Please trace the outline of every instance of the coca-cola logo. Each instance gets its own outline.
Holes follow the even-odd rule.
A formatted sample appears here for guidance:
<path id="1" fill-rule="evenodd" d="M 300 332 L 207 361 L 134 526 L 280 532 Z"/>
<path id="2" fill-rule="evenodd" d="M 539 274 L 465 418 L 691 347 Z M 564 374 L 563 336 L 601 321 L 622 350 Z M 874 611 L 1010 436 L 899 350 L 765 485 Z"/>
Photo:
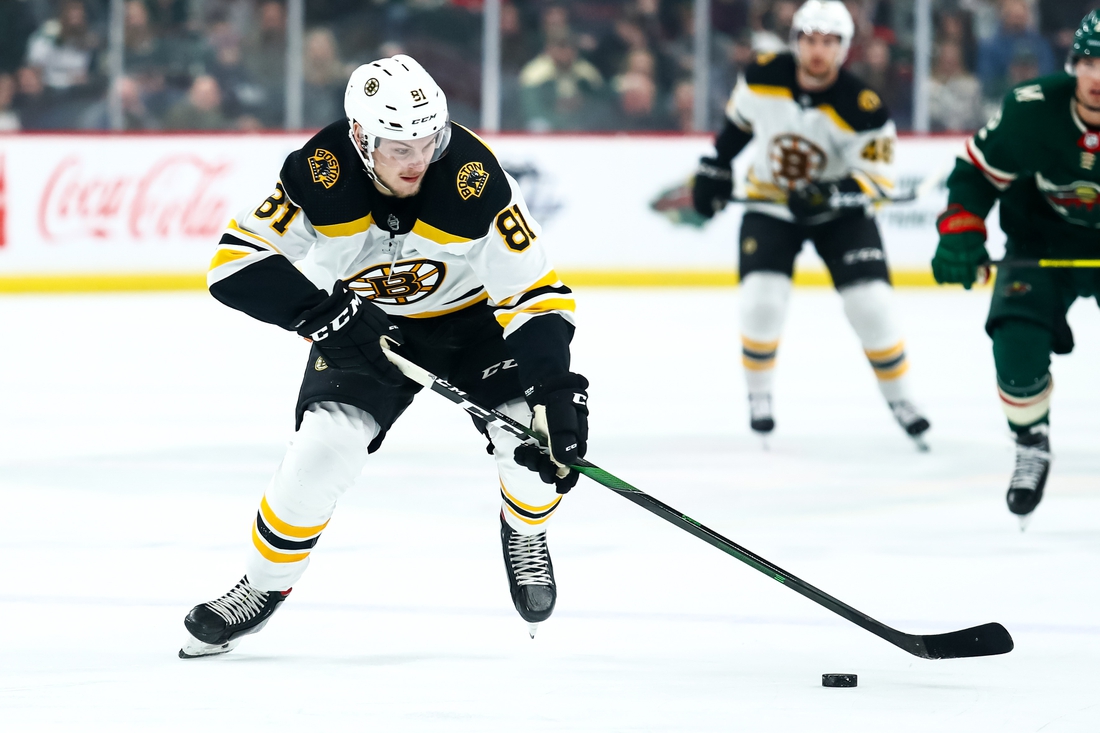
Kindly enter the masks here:
<path id="1" fill-rule="evenodd" d="M 41 235 L 47 240 L 64 240 L 87 237 L 105 239 L 122 237 L 140 240 L 171 238 L 201 238 L 206 243 L 223 229 L 229 218 L 229 197 L 223 190 L 232 164 L 225 162 L 210 162 L 193 154 L 185 153 L 155 159 L 131 171 L 103 174 L 77 154 L 69 155 L 60 161 L 47 180 L 38 206 L 38 225 Z"/>

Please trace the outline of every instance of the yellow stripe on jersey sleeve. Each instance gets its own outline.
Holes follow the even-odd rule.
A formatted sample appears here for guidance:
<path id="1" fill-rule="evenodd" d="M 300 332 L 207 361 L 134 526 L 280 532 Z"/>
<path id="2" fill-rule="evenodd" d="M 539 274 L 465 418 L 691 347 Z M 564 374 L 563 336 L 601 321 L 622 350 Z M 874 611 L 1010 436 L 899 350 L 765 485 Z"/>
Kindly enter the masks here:
<path id="1" fill-rule="evenodd" d="M 547 274 L 531 285 L 523 290 L 498 302 L 499 306 L 505 307 L 526 293 L 542 287 L 552 285 L 560 280 L 555 270 L 550 270 Z"/>
<path id="2" fill-rule="evenodd" d="M 242 251 L 223 248 L 219 248 L 216 252 L 210 263 L 209 270 L 213 270 L 225 264 L 248 256 L 252 254 L 258 254 L 254 251 Z"/>
<path id="3" fill-rule="evenodd" d="M 513 319 L 521 315 L 537 315 L 552 311 L 562 311 L 575 312 L 575 301 L 571 298 L 551 298 L 549 299 L 535 301 L 518 311 L 496 314 L 496 318 L 502 327 L 507 328 Z"/>

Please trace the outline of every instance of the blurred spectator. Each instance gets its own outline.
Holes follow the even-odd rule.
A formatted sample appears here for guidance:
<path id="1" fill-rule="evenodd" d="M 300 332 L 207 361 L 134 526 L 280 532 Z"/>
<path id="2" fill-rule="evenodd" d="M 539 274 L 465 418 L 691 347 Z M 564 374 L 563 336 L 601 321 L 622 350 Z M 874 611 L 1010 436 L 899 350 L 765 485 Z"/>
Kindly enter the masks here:
<path id="1" fill-rule="evenodd" d="M 28 40 L 34 30 L 35 23 L 28 3 L 23 0 L 0 0 L 0 74 L 12 74 L 24 64 Z"/>
<path id="2" fill-rule="evenodd" d="M 119 79 L 118 87 L 123 116 L 123 129 L 128 131 L 143 130 L 156 130 L 159 126 L 159 121 L 148 110 L 142 98 L 142 91 L 139 82 L 131 76 L 123 76 Z M 80 127 L 84 129 L 103 130 L 112 130 L 109 108 L 109 97 L 102 100 L 89 109 L 80 122 Z"/>
<path id="3" fill-rule="evenodd" d="M 175 36 L 185 32 L 188 19 L 188 0 L 143 0 L 142 4 L 148 7 L 148 15 L 152 16 L 154 26 L 160 36 Z"/>
<path id="4" fill-rule="evenodd" d="M 940 45 L 955 44 L 962 53 L 962 65 L 965 70 L 972 70 L 976 68 L 977 54 L 977 43 L 974 37 L 971 16 L 963 12 L 956 11 L 938 14 L 936 18 L 935 33 L 936 42 Z"/>
<path id="5" fill-rule="evenodd" d="M 16 92 L 14 107 L 19 116 L 22 129 L 31 130 L 58 129 L 63 126 L 52 113 L 52 106 L 38 69 L 26 65 L 16 73 Z"/>
<path id="6" fill-rule="evenodd" d="M 100 39 L 88 26 L 84 3 L 80 0 L 67 0 L 60 5 L 57 19 L 48 20 L 30 37 L 27 55 L 27 64 L 39 70 L 42 82 L 48 90 L 68 90 L 90 84 L 96 55 L 100 46 Z"/>
<path id="7" fill-rule="evenodd" d="M 967 132 L 975 130 L 985 122 L 980 82 L 964 68 L 962 51 L 958 43 L 948 42 L 938 47 L 928 89 L 928 100 L 930 124 L 932 132 Z"/>
<path id="8" fill-rule="evenodd" d="M 1073 41 L 1074 33 L 1087 13 L 1097 6 L 1094 0 L 1046 0 L 1038 5 L 1041 30 L 1051 42 L 1057 61 L 1064 60 Z"/>
<path id="9" fill-rule="evenodd" d="M 1032 13 L 1025 0 L 1003 0 L 1001 7 L 1001 23 L 996 35 L 980 45 L 978 57 L 978 76 L 982 84 L 984 94 L 991 98 L 998 98 L 1004 94 L 1011 84 L 1009 73 L 1014 59 L 1030 54 L 1034 59 L 1037 75 L 1052 73 L 1056 68 L 1053 53 L 1048 43 L 1032 26 Z"/>
<path id="10" fill-rule="evenodd" d="M 218 130 L 228 128 L 228 123 L 221 109 L 221 93 L 216 79 L 209 75 L 201 75 L 194 80 L 186 99 L 181 101 L 170 109 L 164 120 L 164 129 L 175 130 Z"/>
<path id="11" fill-rule="evenodd" d="M 343 95 L 349 73 L 340 62 L 335 37 L 328 28 L 318 28 L 307 33 L 304 40 L 304 53 L 303 126 L 309 128 L 319 128 L 343 117 Z"/>
<path id="12" fill-rule="evenodd" d="M 238 119 L 244 114 L 254 120 L 258 120 L 255 111 L 261 108 L 266 97 L 263 88 L 253 80 L 243 62 L 244 55 L 241 36 L 227 16 L 216 18 L 206 35 L 213 50 L 213 59 L 209 64 L 208 73 L 216 79 L 223 96 L 222 106 L 223 112 L 227 117 Z"/>
<path id="13" fill-rule="evenodd" d="M 259 19 L 254 33 L 245 39 L 243 46 L 243 63 L 249 75 L 259 86 L 263 93 L 263 99 L 253 110 L 265 125 L 273 127 L 281 125 L 285 114 L 284 102 L 286 41 L 286 17 L 284 5 L 277 0 L 264 0 L 259 7 Z"/>
<path id="14" fill-rule="evenodd" d="M 789 50 L 790 36 L 794 16 L 801 3 L 791 0 L 775 0 L 760 17 L 759 26 L 754 32 L 752 38 L 752 49 L 759 53 L 782 53 Z"/>
<path id="15" fill-rule="evenodd" d="M 533 132 L 569 130 L 599 129 L 604 118 L 605 85 L 602 77 L 592 64 L 579 57 L 574 37 L 567 31 L 558 30 L 547 38 L 544 52 L 528 63 L 520 73 L 522 106 L 527 130 Z"/>
<path id="16" fill-rule="evenodd" d="M 674 121 L 674 128 L 681 132 L 694 132 L 694 83 L 690 80 L 686 79 L 678 82 L 674 87 L 671 98 L 672 114 Z M 712 126 L 721 127 L 721 121 Z"/>
<path id="17" fill-rule="evenodd" d="M 638 49 L 631 52 L 627 59 L 625 71 L 614 78 L 612 83 L 618 104 L 618 114 L 615 120 L 615 127 L 628 130 L 652 130 L 667 129 L 672 125 L 658 99 L 658 91 L 655 75 L 656 64 L 653 54 L 644 49 Z"/>
<path id="18" fill-rule="evenodd" d="M 0 73 L 0 132 L 12 132 L 20 130 L 20 119 L 14 108 L 16 85 L 12 75 L 5 73 Z"/>
<path id="19" fill-rule="evenodd" d="M 165 61 L 162 42 L 150 24 L 147 7 L 142 0 L 129 0 L 125 5 L 124 16 L 124 66 L 129 73 L 162 73 Z"/>
<path id="20" fill-rule="evenodd" d="M 899 128 L 906 129 L 911 128 L 912 118 L 912 91 L 911 80 L 907 75 L 903 75 L 897 64 L 893 63 L 890 46 L 883 38 L 873 37 L 865 48 L 862 60 L 850 65 L 850 70 L 872 89 L 877 92 L 891 113 L 891 117 Z"/>

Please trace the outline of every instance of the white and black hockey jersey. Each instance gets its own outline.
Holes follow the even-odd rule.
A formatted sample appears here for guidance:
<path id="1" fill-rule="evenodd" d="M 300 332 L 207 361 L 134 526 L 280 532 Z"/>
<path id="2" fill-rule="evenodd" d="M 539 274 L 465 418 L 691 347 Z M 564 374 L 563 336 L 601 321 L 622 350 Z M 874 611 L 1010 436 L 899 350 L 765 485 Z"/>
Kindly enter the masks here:
<path id="1" fill-rule="evenodd" d="M 893 189 L 893 155 L 896 142 L 896 128 L 879 96 L 855 76 L 842 68 L 833 86 L 821 92 L 803 91 L 797 83 L 795 58 L 789 54 L 761 54 L 739 79 L 726 108 L 727 121 L 742 133 L 743 146 L 750 137 L 755 140 L 745 185 L 746 197 L 772 203 L 748 204 L 749 209 L 787 220 L 793 219 L 785 205 L 789 191 L 808 181 L 832 181 L 852 176 L 869 196 L 878 199 Z"/>
<path id="2" fill-rule="evenodd" d="M 477 135 L 455 124 L 447 153 L 427 168 L 420 193 L 405 199 L 383 195 L 375 188 L 350 140 L 346 119 L 325 127 L 299 150 L 288 155 L 272 194 L 229 221 L 208 273 L 208 289 L 221 301 L 256 318 L 290 330 L 303 312 L 320 303 L 338 278 L 393 317 L 434 318 L 487 302 L 507 338 L 539 316 L 557 315 L 572 334 L 574 304 L 571 292 L 559 279 L 539 239 L 540 229 L 530 214 L 516 181 L 503 170 L 492 151 Z"/>

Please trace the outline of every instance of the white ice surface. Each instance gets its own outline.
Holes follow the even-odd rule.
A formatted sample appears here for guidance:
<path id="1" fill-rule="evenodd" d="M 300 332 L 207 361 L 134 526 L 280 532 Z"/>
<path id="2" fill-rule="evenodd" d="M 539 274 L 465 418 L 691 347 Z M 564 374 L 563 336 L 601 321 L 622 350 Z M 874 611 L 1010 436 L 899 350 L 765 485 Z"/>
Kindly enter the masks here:
<path id="1" fill-rule="evenodd" d="M 225 657 L 179 661 L 183 616 L 192 605 L 225 592 L 239 577 L 259 497 L 284 448 L 306 349 L 303 342 L 197 295 L 0 298 L 7 357 L 0 364 L 0 548 L 0 731 L 809 731 L 878 732 L 1100 731 L 1100 318 L 1094 301 L 1078 302 L 1070 316 L 1080 342 L 1074 355 L 1056 358 L 1052 443 L 1056 457 L 1046 497 L 1025 535 L 1003 505 L 1013 452 L 996 396 L 990 345 L 982 327 L 989 292 L 898 291 L 917 396 L 933 422 L 930 454 L 918 454 L 891 420 L 833 291 L 796 290 L 780 355 L 776 402 L 778 428 L 768 453 L 747 430 L 736 323 L 737 291 L 580 291 L 574 367 L 592 380 L 590 460 L 882 622 L 912 633 L 942 632 L 990 621 L 1005 623 L 1017 642 L 1011 655 L 983 659 L 927 661 L 910 656 L 586 479 L 565 500 L 549 532 L 560 592 L 557 611 L 531 641 L 509 601 L 500 552 L 494 467 L 466 416 L 434 394 L 421 394 L 342 503 L 313 556 L 313 565 L 268 627 Z M 822 689 L 825 672 L 858 673 L 858 689 Z"/>

